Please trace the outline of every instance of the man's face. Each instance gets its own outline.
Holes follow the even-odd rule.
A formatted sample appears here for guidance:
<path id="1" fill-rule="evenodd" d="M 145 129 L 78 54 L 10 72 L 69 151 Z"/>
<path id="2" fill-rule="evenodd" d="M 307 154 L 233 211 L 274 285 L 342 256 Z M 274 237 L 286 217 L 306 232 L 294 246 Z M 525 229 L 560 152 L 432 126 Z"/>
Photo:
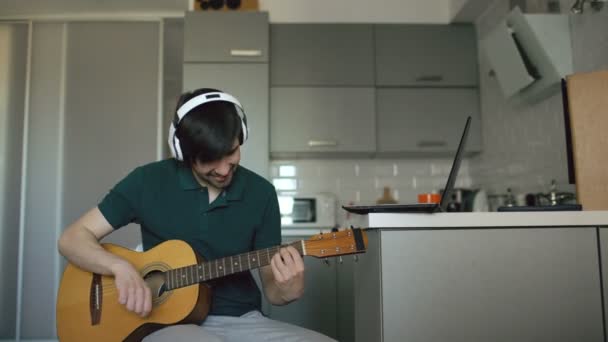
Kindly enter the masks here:
<path id="1" fill-rule="evenodd" d="M 220 160 L 202 163 L 196 160 L 192 165 L 193 172 L 198 181 L 203 183 L 206 185 L 221 189 L 228 187 L 230 184 L 235 171 L 240 161 L 240 146 L 237 138 L 234 144 L 231 152 Z"/>

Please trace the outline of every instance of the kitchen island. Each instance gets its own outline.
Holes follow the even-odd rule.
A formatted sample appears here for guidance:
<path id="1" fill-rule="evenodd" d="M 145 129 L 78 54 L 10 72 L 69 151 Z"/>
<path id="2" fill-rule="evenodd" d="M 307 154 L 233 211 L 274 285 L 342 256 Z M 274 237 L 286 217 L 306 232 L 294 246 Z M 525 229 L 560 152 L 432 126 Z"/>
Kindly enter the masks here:
<path id="1" fill-rule="evenodd" d="M 355 341 L 409 341 L 605 341 L 604 290 L 608 249 L 608 211 L 583 212 L 462 213 L 416 214 L 371 214 L 367 216 L 369 242 L 367 252 L 359 257 L 353 272 L 355 307 Z"/>

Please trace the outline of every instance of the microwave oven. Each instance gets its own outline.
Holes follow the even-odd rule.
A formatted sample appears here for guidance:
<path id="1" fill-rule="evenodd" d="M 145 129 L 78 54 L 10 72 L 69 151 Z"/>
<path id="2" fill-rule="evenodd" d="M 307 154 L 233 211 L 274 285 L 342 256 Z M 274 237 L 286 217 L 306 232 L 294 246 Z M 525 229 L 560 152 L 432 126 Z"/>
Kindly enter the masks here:
<path id="1" fill-rule="evenodd" d="M 281 224 L 283 228 L 323 228 L 330 229 L 336 226 L 336 199 L 334 195 L 325 193 L 314 194 L 278 195 L 281 218 Z"/>

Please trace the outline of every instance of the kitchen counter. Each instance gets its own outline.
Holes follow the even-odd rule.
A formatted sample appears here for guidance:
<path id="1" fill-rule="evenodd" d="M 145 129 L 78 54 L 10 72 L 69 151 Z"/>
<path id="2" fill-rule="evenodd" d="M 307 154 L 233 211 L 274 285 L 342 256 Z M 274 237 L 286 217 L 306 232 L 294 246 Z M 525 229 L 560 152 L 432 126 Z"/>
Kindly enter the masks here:
<path id="1" fill-rule="evenodd" d="M 426 228 L 439 229 L 468 228 L 529 227 L 608 227 L 608 211 L 577 211 L 551 212 L 487 212 L 465 213 L 438 213 L 430 214 L 412 213 L 404 214 L 380 213 L 368 214 L 367 227 L 372 228 L 381 228 L 422 229 Z"/>
<path id="2" fill-rule="evenodd" d="M 405 341 L 412 342 L 443 341 L 606 341 L 605 330 L 605 293 L 608 282 L 608 211 L 584 211 L 580 212 L 519 212 L 404 214 L 379 213 L 367 215 L 368 250 L 359 256 L 353 268 L 356 341 Z"/>

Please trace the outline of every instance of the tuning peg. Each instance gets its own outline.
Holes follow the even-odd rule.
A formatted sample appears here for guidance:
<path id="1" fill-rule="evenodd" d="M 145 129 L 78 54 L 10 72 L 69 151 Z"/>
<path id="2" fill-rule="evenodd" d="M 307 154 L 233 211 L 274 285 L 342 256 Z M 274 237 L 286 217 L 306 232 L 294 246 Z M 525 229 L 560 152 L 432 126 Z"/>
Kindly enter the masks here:
<path id="1" fill-rule="evenodd" d="M 330 265 L 329 259 L 325 258 L 324 257 L 323 261 L 327 266 L 331 266 Z"/>
<path id="2" fill-rule="evenodd" d="M 358 255 L 355 254 L 353 257 L 354 262 L 358 262 Z"/>
<path id="3" fill-rule="evenodd" d="M 339 256 L 338 261 L 341 265 L 343 262 L 342 256 Z"/>

